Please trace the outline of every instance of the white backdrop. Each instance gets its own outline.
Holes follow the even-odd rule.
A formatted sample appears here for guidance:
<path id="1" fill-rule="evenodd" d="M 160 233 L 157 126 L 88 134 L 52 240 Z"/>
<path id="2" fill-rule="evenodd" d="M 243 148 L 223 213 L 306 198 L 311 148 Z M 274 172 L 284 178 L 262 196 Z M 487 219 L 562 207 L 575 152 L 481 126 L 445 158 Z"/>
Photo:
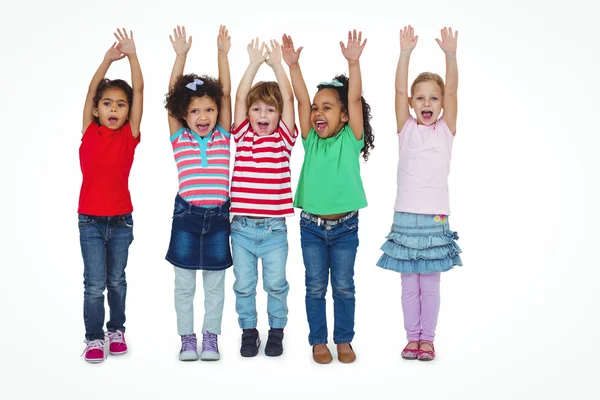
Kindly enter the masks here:
<path id="1" fill-rule="evenodd" d="M 349 1 L 333 5 L 323 1 L 283 2 L 92 2 L 32 0 L 16 2 L 1 13 L 2 60 L 0 64 L 2 211 L 0 298 L 0 396 L 4 399 L 180 398 L 186 395 L 216 399 L 244 398 L 317 399 L 407 398 L 466 399 L 597 398 L 599 320 L 598 203 L 598 42 L 593 28 L 599 14 L 596 2 L 515 0 L 492 3 L 468 0 L 415 2 Z M 217 75 L 216 38 L 220 23 L 227 24 L 233 41 L 229 56 L 234 94 L 247 62 L 246 44 L 256 35 L 265 40 L 291 34 L 297 46 L 305 46 L 300 62 L 312 97 L 316 84 L 348 70 L 338 44 L 352 28 L 361 29 L 368 42 L 361 60 L 364 95 L 372 106 L 376 148 L 361 171 L 370 206 L 360 212 L 360 244 L 356 266 L 357 302 L 355 348 L 359 359 L 353 365 L 316 365 L 311 359 L 304 305 L 304 272 L 299 241 L 298 216 L 289 219 L 289 317 L 282 358 L 267 358 L 262 351 L 253 359 L 241 359 L 231 269 L 227 275 L 220 362 L 181 363 L 177 358 L 180 342 L 176 332 L 172 266 L 164 260 L 169 238 L 173 199 L 177 189 L 177 174 L 168 137 L 167 115 L 163 103 L 174 56 L 168 36 L 177 24 L 184 24 L 194 40 L 185 71 Z M 400 275 L 374 266 L 393 216 L 397 154 L 394 109 L 394 74 L 399 53 L 398 30 L 410 22 L 420 39 L 411 61 L 409 80 L 427 69 L 444 75 L 444 56 L 434 39 L 445 24 L 459 30 L 459 116 L 450 177 L 452 228 L 460 233 L 464 266 L 443 274 L 441 310 L 436 340 L 437 360 L 431 363 L 407 362 L 399 357 L 405 343 L 400 302 Z M 76 214 L 81 177 L 78 158 L 82 108 L 90 79 L 114 39 L 111 32 L 122 26 L 133 30 L 145 81 L 145 102 L 142 133 L 130 179 L 135 225 L 128 266 L 127 335 L 130 353 L 93 366 L 78 356 L 84 347 L 82 264 Z M 131 80 L 127 59 L 114 63 L 107 77 Z M 266 298 L 259 281 L 259 329 L 266 342 Z M 295 188 L 304 153 L 299 141 L 292 156 L 293 183 Z M 201 327 L 202 291 L 196 298 L 196 325 Z M 275 79 L 267 65 L 258 72 L 257 79 Z M 329 318 L 333 306 L 328 292 Z"/>

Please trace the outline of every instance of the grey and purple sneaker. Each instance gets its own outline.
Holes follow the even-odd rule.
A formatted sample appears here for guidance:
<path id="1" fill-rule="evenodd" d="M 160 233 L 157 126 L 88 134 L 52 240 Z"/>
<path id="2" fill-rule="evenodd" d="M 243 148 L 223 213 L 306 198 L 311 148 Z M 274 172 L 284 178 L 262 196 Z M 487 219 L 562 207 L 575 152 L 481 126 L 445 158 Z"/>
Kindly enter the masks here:
<path id="1" fill-rule="evenodd" d="M 200 354 L 200 359 L 204 361 L 216 361 L 220 359 L 220 355 L 218 349 L 218 342 L 217 335 L 211 332 L 205 331 L 203 333 L 202 350 Z"/>
<path id="2" fill-rule="evenodd" d="M 184 335 L 181 336 L 181 340 L 182 344 L 181 349 L 179 355 L 179 360 L 184 361 L 194 361 L 198 360 L 197 345 L 197 339 L 195 333 L 194 334 Z"/>

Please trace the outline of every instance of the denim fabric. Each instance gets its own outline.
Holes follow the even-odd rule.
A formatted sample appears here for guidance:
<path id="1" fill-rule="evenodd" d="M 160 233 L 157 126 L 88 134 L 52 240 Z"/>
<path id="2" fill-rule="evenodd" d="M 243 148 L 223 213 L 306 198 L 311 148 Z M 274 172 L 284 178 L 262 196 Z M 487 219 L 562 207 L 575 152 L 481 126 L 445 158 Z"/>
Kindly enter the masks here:
<path id="1" fill-rule="evenodd" d="M 188 335 L 194 333 L 194 308 L 193 303 L 196 290 L 196 270 L 192 270 L 174 267 L 175 275 L 175 287 L 174 291 L 175 305 L 177 317 L 177 328 L 179 336 Z M 204 316 L 202 332 L 207 331 L 218 335 L 221 334 L 221 326 L 224 303 L 224 286 L 226 270 L 220 270 L 218 271 L 202 271 L 203 286 L 204 292 Z"/>
<path id="2" fill-rule="evenodd" d="M 310 331 L 309 336 L 309 345 L 326 344 L 328 339 L 326 316 L 326 302 L 325 298 L 330 274 L 334 305 L 334 326 L 333 339 L 335 344 L 349 343 L 353 340 L 354 332 L 355 299 L 354 272 L 354 266 L 358 243 L 358 213 L 354 216 L 335 225 L 329 225 L 318 222 L 312 221 L 312 215 L 302 211 L 300 219 L 301 244 L 305 268 L 306 297 L 305 297 L 307 317 Z"/>
<path id="3" fill-rule="evenodd" d="M 262 270 L 263 288 L 268 294 L 267 309 L 270 328 L 282 328 L 286 327 L 288 314 L 287 299 L 289 287 L 286 277 L 286 266 L 288 250 L 287 233 L 285 218 L 267 218 L 255 219 L 242 216 L 234 216 L 231 226 L 231 235 L 235 282 L 233 287 L 236 295 L 236 308 L 239 326 L 243 329 L 251 329 L 257 327 L 256 288 L 258 280 L 258 259 L 262 259 Z"/>
<path id="4" fill-rule="evenodd" d="M 209 208 L 197 207 L 187 202 L 178 194 L 175 199 L 171 236 L 166 259 L 176 267 L 188 269 L 221 270 L 232 266 L 232 261 L 229 240 L 229 212 L 230 202 L 228 201 L 221 206 Z"/>
<path id="5" fill-rule="evenodd" d="M 133 220 L 131 214 L 107 217 L 79 214 L 80 243 L 84 265 L 84 320 L 86 332 L 86 340 L 104 339 L 104 332 L 103 328 L 105 316 L 104 299 L 104 290 L 107 289 L 110 318 L 106 325 L 108 331 L 125 331 L 125 303 L 127 286 L 125 272 L 129 247 L 133 240 Z"/>

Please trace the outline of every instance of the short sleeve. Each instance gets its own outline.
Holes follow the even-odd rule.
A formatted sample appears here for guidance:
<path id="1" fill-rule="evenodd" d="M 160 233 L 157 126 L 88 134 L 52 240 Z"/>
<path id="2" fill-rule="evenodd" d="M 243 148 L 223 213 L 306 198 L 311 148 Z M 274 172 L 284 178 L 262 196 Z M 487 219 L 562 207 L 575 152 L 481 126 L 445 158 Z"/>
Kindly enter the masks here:
<path id="1" fill-rule="evenodd" d="M 409 117 L 405 123 L 401 131 L 397 132 L 398 135 L 406 135 L 406 132 L 410 131 L 414 129 L 417 123 L 417 120 L 411 115 L 409 115 Z"/>
<path id="2" fill-rule="evenodd" d="M 439 118 L 436 122 L 436 129 L 441 131 L 448 136 L 450 136 L 452 139 L 456 135 L 452 134 L 452 133 L 446 123 L 442 118 Z"/>
<path id="3" fill-rule="evenodd" d="M 306 149 L 316 140 L 317 134 L 315 130 L 311 126 L 311 128 L 306 138 L 307 139 L 302 138 L 302 141 L 304 149 Z"/>
<path id="4" fill-rule="evenodd" d="M 350 127 L 347 123 L 343 129 L 346 131 L 345 134 L 352 143 L 353 143 L 355 151 L 360 152 L 364 146 L 364 131 L 360 140 L 357 140 L 354 134 L 354 133 Z"/>
<path id="5" fill-rule="evenodd" d="M 185 129 L 184 127 L 180 128 L 180 129 L 170 136 L 170 140 L 173 144 L 185 131 Z"/>
<path id="6" fill-rule="evenodd" d="M 133 136 L 130 123 L 127 120 L 126 124 L 123 125 L 122 130 L 122 134 L 126 135 L 127 139 L 127 140 L 133 142 L 136 146 L 141 140 L 141 130 L 137 138 Z"/>
<path id="7" fill-rule="evenodd" d="M 234 140 L 237 144 L 245 134 L 249 131 L 250 127 L 249 119 L 245 119 L 237 128 L 233 129 L 232 128 L 231 134 L 233 135 L 234 139 Z"/>
<path id="8" fill-rule="evenodd" d="M 280 119 L 278 129 L 281 136 L 283 140 L 284 145 L 288 150 L 292 150 L 297 138 L 298 134 L 298 130 L 296 125 L 293 132 L 291 132 L 283 120 L 284 119 Z"/>
<path id="9" fill-rule="evenodd" d="M 231 133 L 219 125 L 217 124 L 215 127 L 215 129 L 219 132 L 229 141 L 230 137 L 231 137 Z"/>

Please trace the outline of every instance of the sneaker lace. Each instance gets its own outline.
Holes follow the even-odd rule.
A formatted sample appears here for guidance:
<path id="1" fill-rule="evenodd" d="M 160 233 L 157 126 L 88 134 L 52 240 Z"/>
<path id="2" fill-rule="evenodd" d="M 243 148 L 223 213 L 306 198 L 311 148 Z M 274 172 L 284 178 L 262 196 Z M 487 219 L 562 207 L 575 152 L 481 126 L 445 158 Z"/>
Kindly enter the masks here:
<path id="1" fill-rule="evenodd" d="M 88 341 L 84 341 L 85 344 L 86 342 L 86 347 L 83 352 L 82 356 L 87 352 L 91 350 L 97 349 L 104 350 L 105 342 L 104 340 L 98 339 L 96 340 Z"/>
<path id="2" fill-rule="evenodd" d="M 123 337 L 123 333 L 122 332 L 117 330 L 118 331 L 113 332 L 109 332 L 108 335 L 110 343 L 124 343 Z"/>
<path id="3" fill-rule="evenodd" d="M 205 349 L 213 350 L 217 350 L 217 335 L 207 331 L 203 333 L 203 338 L 202 347 Z"/>
<path id="4" fill-rule="evenodd" d="M 182 337 L 182 350 L 180 351 L 192 351 L 196 349 L 197 347 L 197 339 L 195 335 L 185 335 L 183 336 Z"/>

